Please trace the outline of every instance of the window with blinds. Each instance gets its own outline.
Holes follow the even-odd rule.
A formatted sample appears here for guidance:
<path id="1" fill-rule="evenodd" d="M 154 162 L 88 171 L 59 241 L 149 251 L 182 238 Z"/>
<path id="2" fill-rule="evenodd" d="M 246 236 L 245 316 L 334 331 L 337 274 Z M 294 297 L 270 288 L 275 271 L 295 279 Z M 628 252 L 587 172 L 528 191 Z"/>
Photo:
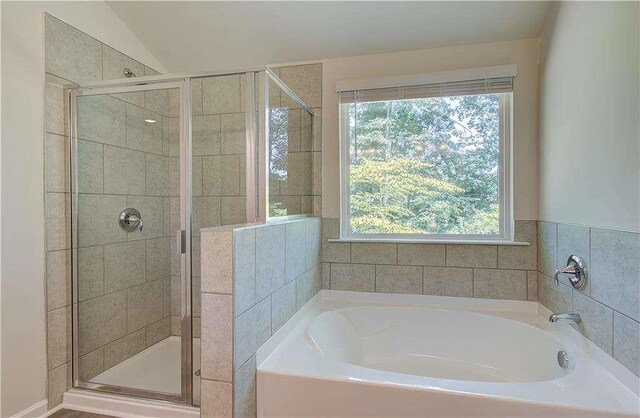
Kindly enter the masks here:
<path id="1" fill-rule="evenodd" d="M 460 73 L 454 77 L 441 74 L 437 77 L 401 77 L 397 79 L 363 80 L 337 85 L 340 103 L 342 192 L 341 234 L 342 238 L 433 240 L 512 240 L 509 161 L 511 110 L 514 74 L 461 79 Z"/>

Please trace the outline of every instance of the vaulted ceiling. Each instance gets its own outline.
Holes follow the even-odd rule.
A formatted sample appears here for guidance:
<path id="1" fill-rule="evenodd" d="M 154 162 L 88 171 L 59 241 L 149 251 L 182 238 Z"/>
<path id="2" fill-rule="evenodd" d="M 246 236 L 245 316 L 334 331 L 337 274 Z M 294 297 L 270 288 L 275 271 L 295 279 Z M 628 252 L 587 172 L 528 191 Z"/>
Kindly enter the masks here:
<path id="1" fill-rule="evenodd" d="M 165 67 L 172 72 L 237 69 L 279 63 L 348 56 L 537 37 L 541 30 L 549 7 L 549 2 L 514 1 L 506 2 L 469 2 L 457 1 L 415 2 L 393 1 L 384 2 L 354 1 L 332 2 L 242 2 L 166 1 L 108 1 L 114 11 Z"/>

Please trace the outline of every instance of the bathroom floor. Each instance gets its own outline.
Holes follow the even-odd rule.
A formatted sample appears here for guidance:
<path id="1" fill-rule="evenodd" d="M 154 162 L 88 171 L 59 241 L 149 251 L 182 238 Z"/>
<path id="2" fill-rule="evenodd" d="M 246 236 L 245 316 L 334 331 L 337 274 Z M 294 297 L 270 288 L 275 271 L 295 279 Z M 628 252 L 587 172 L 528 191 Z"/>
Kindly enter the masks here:
<path id="1" fill-rule="evenodd" d="M 60 409 L 54 413 L 49 416 L 49 418 L 116 418 L 109 415 L 96 414 L 87 412 L 68 409 Z"/>

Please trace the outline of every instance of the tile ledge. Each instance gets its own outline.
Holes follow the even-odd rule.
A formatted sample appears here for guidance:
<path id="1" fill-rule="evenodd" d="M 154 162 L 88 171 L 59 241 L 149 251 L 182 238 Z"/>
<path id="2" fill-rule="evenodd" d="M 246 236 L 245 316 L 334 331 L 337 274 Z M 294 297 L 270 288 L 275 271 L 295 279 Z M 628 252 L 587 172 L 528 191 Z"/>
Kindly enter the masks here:
<path id="1" fill-rule="evenodd" d="M 489 245 L 512 246 L 530 246 L 529 242 L 514 241 L 508 240 L 449 240 L 427 239 L 387 239 L 365 238 L 329 238 L 328 242 L 345 243 L 378 243 L 401 244 L 451 244 L 456 245 L 460 244 L 465 245 Z"/>

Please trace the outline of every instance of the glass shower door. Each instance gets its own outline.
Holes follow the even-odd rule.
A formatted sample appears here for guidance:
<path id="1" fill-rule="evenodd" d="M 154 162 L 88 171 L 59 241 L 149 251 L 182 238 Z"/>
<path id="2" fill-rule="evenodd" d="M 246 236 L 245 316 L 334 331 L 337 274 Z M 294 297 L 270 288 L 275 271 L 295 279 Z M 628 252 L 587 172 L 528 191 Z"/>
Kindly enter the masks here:
<path id="1" fill-rule="evenodd" d="M 179 81 L 115 87 L 84 88 L 70 91 L 71 183 L 73 306 L 73 384 L 78 387 L 158 399 L 192 403 L 191 244 L 191 190 L 190 79 Z"/>

